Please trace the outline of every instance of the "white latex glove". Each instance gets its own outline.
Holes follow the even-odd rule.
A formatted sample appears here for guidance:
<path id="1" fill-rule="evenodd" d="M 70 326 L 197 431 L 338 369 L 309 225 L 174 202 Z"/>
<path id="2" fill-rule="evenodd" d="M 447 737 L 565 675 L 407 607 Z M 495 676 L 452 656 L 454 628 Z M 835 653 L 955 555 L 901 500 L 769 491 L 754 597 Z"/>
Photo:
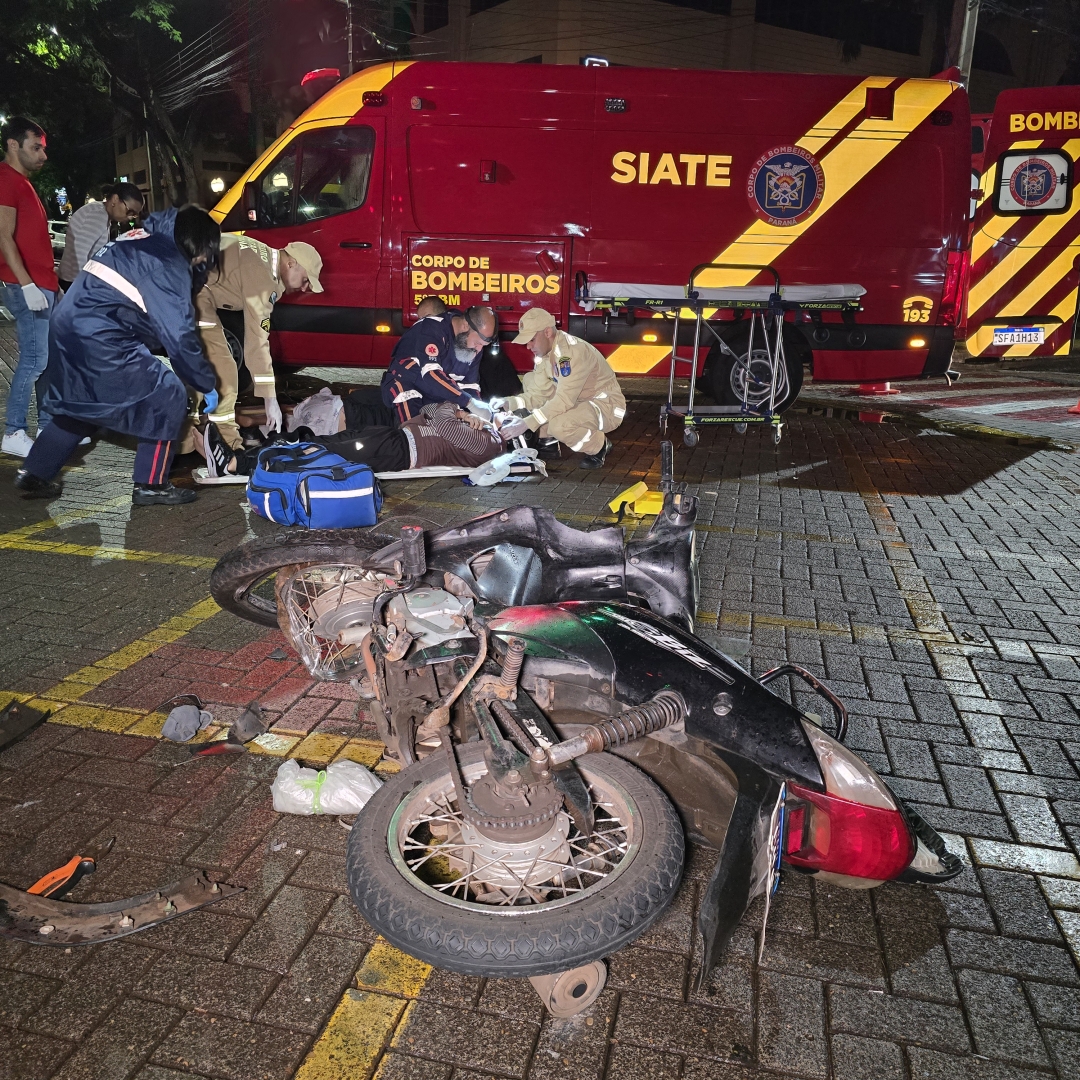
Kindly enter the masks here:
<path id="1" fill-rule="evenodd" d="M 486 403 L 479 399 L 471 398 L 467 407 L 468 412 L 486 421 L 491 421 L 493 417 L 493 412 L 490 406 Z"/>
<path id="2" fill-rule="evenodd" d="M 505 422 L 500 424 L 499 429 L 499 434 L 503 441 L 506 442 L 525 434 L 529 429 L 528 425 L 526 420 L 512 415 L 505 414 Z"/>
<path id="3" fill-rule="evenodd" d="M 500 397 L 494 397 L 490 400 L 489 404 L 492 410 L 496 412 L 507 411 L 507 399 Z"/>
<path id="4" fill-rule="evenodd" d="M 48 299 L 39 287 L 35 283 L 31 283 L 21 286 L 27 306 L 31 311 L 38 312 L 47 310 L 48 306 Z"/>
<path id="5" fill-rule="evenodd" d="M 276 396 L 264 398 L 264 403 L 267 421 L 267 428 L 270 430 L 281 431 L 283 419 L 281 409 Z"/>

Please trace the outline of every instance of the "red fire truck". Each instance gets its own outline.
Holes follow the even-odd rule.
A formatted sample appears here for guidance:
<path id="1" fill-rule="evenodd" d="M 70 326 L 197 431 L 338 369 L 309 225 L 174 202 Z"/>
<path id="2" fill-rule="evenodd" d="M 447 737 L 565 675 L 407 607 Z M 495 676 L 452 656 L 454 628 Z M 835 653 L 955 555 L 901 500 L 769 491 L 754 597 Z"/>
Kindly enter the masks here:
<path id="1" fill-rule="evenodd" d="M 551 310 L 561 327 L 596 344 L 622 374 L 665 374 L 670 361 L 671 323 L 646 311 L 613 317 L 576 303 L 575 281 L 686 283 L 694 266 L 712 262 L 773 266 L 784 284 L 852 283 L 866 289 L 860 312 L 804 314 L 785 339 L 795 397 L 807 361 L 817 379 L 865 382 L 932 376 L 947 370 L 954 339 L 966 238 L 969 110 L 965 91 L 949 80 L 560 66 L 415 62 L 375 65 L 333 87 L 279 137 L 213 211 L 225 230 L 244 231 L 277 247 L 300 238 L 313 244 L 324 258 L 324 294 L 285 298 L 274 310 L 273 349 L 282 363 L 385 366 L 397 336 L 414 321 L 417 301 L 434 293 L 454 307 L 487 302 L 497 311 L 504 340 L 512 334 L 521 312 L 536 304 Z M 719 400 L 733 400 L 734 360 L 715 345 L 705 365 L 706 386 Z M 769 279 L 753 269 L 707 270 L 696 282 L 708 286 L 764 284 Z M 745 355 L 747 323 L 738 311 L 720 313 L 732 352 Z M 529 368 L 526 351 L 509 345 L 512 360 Z"/>
<path id="2" fill-rule="evenodd" d="M 1063 86 L 1004 91 L 998 95 L 992 118 L 973 118 L 972 169 L 976 174 L 965 326 L 960 334 L 971 356 L 988 357 L 1066 354 L 1072 350 L 1080 273 L 1080 199 L 1073 194 L 1074 162 L 1080 154 L 1080 86 Z M 977 130 L 986 131 L 984 153 L 976 154 Z"/>

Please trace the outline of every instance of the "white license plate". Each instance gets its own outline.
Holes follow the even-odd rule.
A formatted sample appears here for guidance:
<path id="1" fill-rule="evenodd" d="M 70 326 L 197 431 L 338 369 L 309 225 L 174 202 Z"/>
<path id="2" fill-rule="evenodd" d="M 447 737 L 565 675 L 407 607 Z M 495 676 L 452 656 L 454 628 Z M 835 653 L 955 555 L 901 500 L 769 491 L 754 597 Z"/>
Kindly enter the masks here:
<path id="1" fill-rule="evenodd" d="M 1043 344 L 1045 340 L 1045 330 L 1041 327 L 1009 327 L 1005 328 L 995 328 L 993 334 L 993 346 L 1004 345 Z"/>

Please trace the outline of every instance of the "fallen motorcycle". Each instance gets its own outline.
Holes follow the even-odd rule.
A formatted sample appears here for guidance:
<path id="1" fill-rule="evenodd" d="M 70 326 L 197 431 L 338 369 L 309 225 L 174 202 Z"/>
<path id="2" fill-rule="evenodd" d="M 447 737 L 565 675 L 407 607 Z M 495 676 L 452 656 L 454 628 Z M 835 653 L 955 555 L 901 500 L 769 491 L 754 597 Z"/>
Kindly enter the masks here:
<path id="1" fill-rule="evenodd" d="M 544 510 L 521 505 L 439 530 L 405 526 L 396 537 L 354 530 L 282 533 L 250 542 L 224 556 L 212 574 L 211 591 L 220 606 L 257 623 L 280 627 L 316 679 L 357 681 L 388 751 L 404 768 L 371 798 L 349 835 L 347 868 L 350 891 L 364 918 L 397 947 L 435 966 L 473 975 L 530 977 L 551 1011 L 568 1016 L 593 1000 L 604 984 L 603 958 L 635 940 L 665 911 L 681 880 L 687 838 L 720 851 L 698 913 L 704 951 L 698 986 L 703 985 L 753 898 L 776 889 L 780 864 L 840 885 L 867 889 L 888 880 L 941 882 L 963 869 L 938 834 L 844 743 L 848 719 L 843 704 L 809 672 L 789 663 L 756 678 L 693 634 L 698 588 L 694 530 L 698 501 L 671 484 L 671 448 L 663 444 L 664 507 L 644 539 L 625 542 L 621 527 L 575 531 Z M 831 707 L 832 732 L 766 688 L 781 675 L 802 678 Z"/>

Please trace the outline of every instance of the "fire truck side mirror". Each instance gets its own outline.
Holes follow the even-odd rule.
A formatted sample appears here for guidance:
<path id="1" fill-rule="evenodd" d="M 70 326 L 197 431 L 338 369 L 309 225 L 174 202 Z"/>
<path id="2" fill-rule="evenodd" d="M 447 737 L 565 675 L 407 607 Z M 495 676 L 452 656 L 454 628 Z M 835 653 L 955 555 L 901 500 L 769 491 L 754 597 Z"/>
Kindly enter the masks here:
<path id="1" fill-rule="evenodd" d="M 243 216 L 246 225 L 256 225 L 258 221 L 257 205 L 258 199 L 258 192 L 256 182 L 252 181 L 245 184 L 243 189 L 242 202 L 244 212 Z"/>

